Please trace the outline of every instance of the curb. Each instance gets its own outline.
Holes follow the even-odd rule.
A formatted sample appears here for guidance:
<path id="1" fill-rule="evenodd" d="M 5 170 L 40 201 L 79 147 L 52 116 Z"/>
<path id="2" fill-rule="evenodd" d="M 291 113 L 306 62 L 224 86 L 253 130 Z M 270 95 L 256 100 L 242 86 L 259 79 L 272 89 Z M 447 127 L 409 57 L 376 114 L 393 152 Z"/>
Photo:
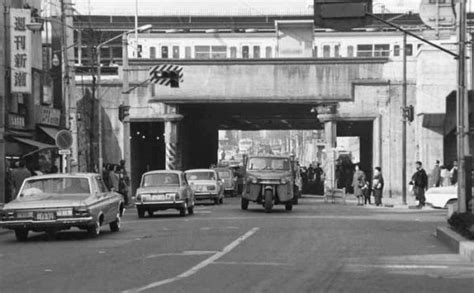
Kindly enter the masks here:
<path id="1" fill-rule="evenodd" d="M 461 255 L 466 257 L 472 262 L 474 262 L 474 241 L 470 241 L 465 238 L 457 233 L 449 227 L 437 227 L 436 232 L 436 237 L 447 245 L 451 250 L 455 251 Z"/>
<path id="2" fill-rule="evenodd" d="M 0 230 L 0 235 L 3 235 L 13 232 L 13 230 L 3 229 Z"/>

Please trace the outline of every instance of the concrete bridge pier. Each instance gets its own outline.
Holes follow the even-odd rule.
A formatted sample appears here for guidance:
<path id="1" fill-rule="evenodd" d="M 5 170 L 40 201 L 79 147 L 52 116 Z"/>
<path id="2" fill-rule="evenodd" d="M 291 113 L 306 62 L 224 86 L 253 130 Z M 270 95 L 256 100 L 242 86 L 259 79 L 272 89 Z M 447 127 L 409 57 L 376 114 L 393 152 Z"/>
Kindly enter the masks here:
<path id="1" fill-rule="evenodd" d="M 182 153 L 182 141 L 181 143 L 182 138 L 179 134 L 180 126 L 183 116 L 176 113 L 177 111 L 176 107 L 172 106 L 167 106 L 167 112 L 164 116 L 165 144 L 165 165 L 167 170 L 178 170 L 182 169 L 182 159 L 181 161 Z"/>
<path id="2" fill-rule="evenodd" d="M 318 114 L 318 119 L 324 124 L 325 140 L 325 159 L 322 166 L 325 174 L 325 181 L 324 185 L 326 190 L 331 189 L 337 187 L 336 182 L 336 176 L 335 172 L 336 168 L 336 159 L 337 125 L 338 116 L 336 113 L 336 105 L 327 105 L 318 107 Z"/>

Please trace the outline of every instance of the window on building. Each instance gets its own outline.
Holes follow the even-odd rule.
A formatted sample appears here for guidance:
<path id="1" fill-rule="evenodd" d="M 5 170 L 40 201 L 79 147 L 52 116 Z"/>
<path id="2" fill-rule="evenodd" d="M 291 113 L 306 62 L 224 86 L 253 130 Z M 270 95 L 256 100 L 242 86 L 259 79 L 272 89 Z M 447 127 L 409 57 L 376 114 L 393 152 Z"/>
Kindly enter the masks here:
<path id="1" fill-rule="evenodd" d="M 260 58 L 260 46 L 253 46 L 253 58 Z"/>
<path id="2" fill-rule="evenodd" d="M 161 58 L 165 59 L 169 58 L 169 55 L 168 46 L 162 46 L 161 49 Z"/>
<path id="3" fill-rule="evenodd" d="M 211 58 L 214 59 L 223 59 L 227 58 L 227 46 L 211 46 Z"/>
<path id="4" fill-rule="evenodd" d="M 314 46 L 313 51 L 313 57 L 316 58 L 318 57 L 318 47 L 316 46 Z"/>
<path id="5" fill-rule="evenodd" d="M 339 45 L 335 45 L 334 50 L 334 57 L 339 58 L 337 57 L 341 57 L 340 54 L 340 45 L 338 44 Z"/>
<path id="6" fill-rule="evenodd" d="M 271 46 L 267 46 L 265 49 L 265 58 L 270 58 L 274 57 L 272 55 L 272 48 Z"/>
<path id="7" fill-rule="evenodd" d="M 230 47 L 230 58 L 235 58 L 233 59 L 237 58 L 237 48 L 235 47 Z"/>
<path id="8" fill-rule="evenodd" d="M 412 56 L 413 54 L 413 45 L 411 44 L 407 44 L 406 49 L 406 55 L 408 56 Z"/>
<path id="9" fill-rule="evenodd" d="M 180 50 L 179 46 L 174 46 L 172 47 L 173 51 L 173 59 L 179 59 L 180 57 Z"/>
<path id="10" fill-rule="evenodd" d="M 372 57 L 373 55 L 372 51 L 373 47 L 373 45 L 368 45 L 362 44 L 364 45 L 357 45 L 357 57 Z"/>
<path id="11" fill-rule="evenodd" d="M 249 58 L 249 46 L 242 46 L 242 58 L 247 59 Z"/>
<path id="12" fill-rule="evenodd" d="M 394 45 L 394 56 L 400 56 L 400 45 Z"/>
<path id="13" fill-rule="evenodd" d="M 187 59 L 191 59 L 192 57 L 192 53 L 191 48 L 190 46 L 186 46 L 185 49 L 185 58 Z"/>
<path id="14" fill-rule="evenodd" d="M 352 46 L 348 46 L 347 49 L 347 57 L 354 57 L 354 47 Z"/>
<path id="15" fill-rule="evenodd" d="M 149 51 L 149 55 L 151 59 L 155 59 L 156 57 L 156 48 L 154 47 L 150 47 Z"/>
<path id="16" fill-rule="evenodd" d="M 388 44 L 375 44 L 374 47 L 374 56 L 377 57 L 388 57 L 390 54 L 390 45 Z"/>
<path id="17" fill-rule="evenodd" d="M 435 4 L 437 3 L 441 4 L 445 4 L 446 2 L 446 0 L 429 0 L 430 5 L 431 4 Z"/>
<path id="18" fill-rule="evenodd" d="M 323 48 L 323 57 L 326 58 L 330 57 L 330 46 L 328 45 L 324 45 Z"/>

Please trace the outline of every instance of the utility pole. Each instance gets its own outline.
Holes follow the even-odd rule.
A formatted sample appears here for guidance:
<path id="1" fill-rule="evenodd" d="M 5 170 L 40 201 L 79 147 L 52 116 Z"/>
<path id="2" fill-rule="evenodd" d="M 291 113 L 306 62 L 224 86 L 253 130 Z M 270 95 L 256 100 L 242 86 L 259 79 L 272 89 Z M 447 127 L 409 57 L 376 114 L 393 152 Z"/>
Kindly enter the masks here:
<path id="1" fill-rule="evenodd" d="M 465 68 L 465 62 L 466 56 L 465 52 L 466 30 L 466 0 L 459 0 L 458 27 L 458 49 L 459 53 L 458 64 L 458 86 L 456 106 L 457 124 L 457 155 L 459 167 L 458 168 L 458 212 L 462 213 L 466 211 L 466 190 L 467 176 L 472 174 L 465 174 L 468 169 L 466 163 L 466 156 L 469 152 L 469 128 L 466 132 L 466 127 L 469 111 L 468 107 L 466 107 L 468 103 L 467 99 L 465 81 L 466 83 Z"/>
<path id="2" fill-rule="evenodd" d="M 64 117 L 64 123 L 65 129 L 70 130 L 70 117 L 69 110 L 70 105 L 69 92 L 69 84 L 70 80 L 69 71 L 70 67 L 69 66 L 68 50 L 67 45 L 66 20 L 66 9 L 65 0 L 60 0 L 61 8 L 61 41 L 62 63 L 62 86 Z M 70 155 L 65 155 L 65 159 L 64 156 L 62 162 L 63 166 L 63 174 L 66 170 L 70 170 Z"/>
<path id="3" fill-rule="evenodd" d="M 402 121 L 402 202 L 405 206 L 407 203 L 407 152 L 406 148 L 407 142 L 407 117 L 406 113 L 407 103 L 407 35 L 404 31 L 403 36 L 403 72 L 402 95 L 402 112 L 403 110 Z"/>
<path id="4" fill-rule="evenodd" d="M 5 132 L 5 120 L 6 115 L 5 114 L 6 110 L 5 103 L 6 96 L 5 75 L 6 70 L 2 69 L 6 68 L 6 64 L 7 56 L 5 50 L 9 46 L 5 45 L 0 47 L 0 68 L 2 68 L 0 71 L 0 180 L 1 184 L 0 193 L 0 204 L 5 203 L 6 199 L 5 189 L 4 185 L 6 173 L 5 158 L 6 155 L 5 150 L 5 138 L 4 140 Z M 5 31 L 6 31 L 7 12 L 7 8 L 4 4 L 0 8 L 3 11 L 0 11 L 0 43 L 7 44 Z"/>

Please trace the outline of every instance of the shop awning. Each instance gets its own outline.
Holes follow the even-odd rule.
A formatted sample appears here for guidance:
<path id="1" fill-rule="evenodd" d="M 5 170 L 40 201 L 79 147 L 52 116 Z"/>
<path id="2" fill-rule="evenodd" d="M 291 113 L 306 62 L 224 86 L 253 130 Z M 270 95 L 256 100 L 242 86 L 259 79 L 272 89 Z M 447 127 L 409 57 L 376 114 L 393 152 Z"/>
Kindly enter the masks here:
<path id="1" fill-rule="evenodd" d="M 39 126 L 39 128 L 54 140 L 55 140 L 56 136 L 56 135 L 59 131 L 60 130 L 55 128 L 43 126 Z"/>
<path id="2" fill-rule="evenodd" d="M 57 146 L 40 142 L 30 139 L 27 138 L 13 137 L 15 140 L 24 144 L 37 148 L 38 149 L 33 152 L 32 152 L 22 156 L 27 156 L 38 151 L 40 151 L 46 149 L 50 149 L 57 148 Z"/>

